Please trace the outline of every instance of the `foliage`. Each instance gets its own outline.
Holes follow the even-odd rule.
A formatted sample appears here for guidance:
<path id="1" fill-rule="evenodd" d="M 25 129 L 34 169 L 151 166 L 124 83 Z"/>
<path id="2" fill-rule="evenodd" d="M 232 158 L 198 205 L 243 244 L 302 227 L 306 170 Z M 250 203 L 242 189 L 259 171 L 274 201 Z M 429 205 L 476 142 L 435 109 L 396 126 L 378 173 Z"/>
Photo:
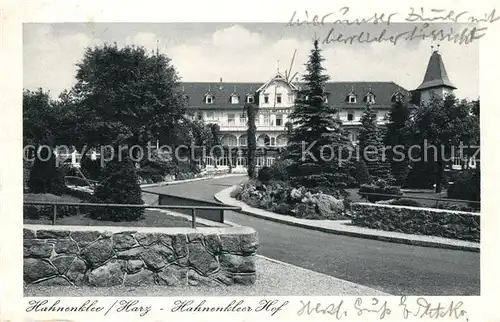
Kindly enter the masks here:
<path id="1" fill-rule="evenodd" d="M 98 185 L 94 193 L 95 198 L 99 203 L 118 204 L 143 204 L 141 190 L 135 168 L 131 160 L 125 157 L 122 161 L 115 158 L 107 163 L 103 170 L 102 176 L 103 180 Z M 94 209 L 89 215 L 94 219 L 116 221 L 131 221 L 138 220 L 144 215 L 144 209 L 138 208 L 132 208 L 100 207 Z"/>
<path id="2" fill-rule="evenodd" d="M 102 169 L 101 164 L 101 160 L 99 159 L 93 160 L 89 158 L 83 158 L 81 161 L 81 170 L 87 179 L 98 180 L 101 174 Z"/>
<path id="3" fill-rule="evenodd" d="M 448 198 L 455 199 L 467 200 L 476 201 L 480 201 L 481 182 L 480 177 L 480 170 L 465 170 L 467 171 L 462 171 L 452 185 L 448 188 L 447 192 Z"/>
<path id="4" fill-rule="evenodd" d="M 47 147 L 39 150 L 38 156 L 35 159 L 34 164 L 31 170 L 28 182 L 29 191 L 32 193 L 50 193 L 56 195 L 61 195 L 65 189 L 64 174 L 56 165 L 56 158 L 53 152 L 48 150 Z"/>
<path id="5" fill-rule="evenodd" d="M 247 172 L 249 178 L 254 178 L 255 174 L 256 160 L 256 150 L 257 146 L 256 137 L 256 119 L 258 112 L 258 106 L 251 104 L 247 103 L 244 107 L 247 118 L 247 148 L 248 146 L 247 153 Z"/>
<path id="6" fill-rule="evenodd" d="M 434 181 L 436 185 L 436 192 L 440 192 L 442 186 L 444 174 L 444 158 L 455 151 L 461 144 L 470 145 L 479 143 L 479 118 L 472 113 L 474 109 L 475 104 L 465 100 L 459 101 L 451 94 L 444 99 L 437 97 L 432 98 L 431 101 L 415 109 L 408 123 L 407 133 L 412 133 L 412 144 L 419 144 L 423 147 L 432 145 L 438 149 L 427 149 L 427 159 L 423 161 L 434 164 Z M 455 146 L 455 150 L 451 149 Z"/>
<path id="7" fill-rule="evenodd" d="M 294 186 L 304 186 L 309 189 L 320 189 L 336 195 L 344 194 L 349 178 L 349 163 L 343 163 L 339 160 L 348 160 L 342 154 L 348 154 L 348 149 L 352 148 L 351 144 L 341 126 L 341 122 L 336 116 L 337 110 L 325 102 L 326 95 L 324 88 L 329 76 L 324 73 L 325 69 L 322 65 L 324 59 L 318 46 L 319 42 L 316 38 L 306 66 L 306 73 L 303 77 L 304 83 L 304 88 L 300 90 L 296 99 L 293 110 L 289 117 L 292 121 L 293 128 L 289 141 L 289 153 L 288 158 L 292 163 L 289 168 L 290 180 Z"/>
<path id="8" fill-rule="evenodd" d="M 291 164 L 290 160 L 284 159 L 278 159 L 271 165 L 270 170 L 271 180 L 282 181 L 289 181 L 288 168 Z"/>
<path id="9" fill-rule="evenodd" d="M 263 166 L 258 172 L 258 180 L 264 184 L 269 182 L 272 178 L 272 173 L 270 168 L 266 166 Z"/>
<path id="10" fill-rule="evenodd" d="M 366 199 L 370 202 L 374 202 L 382 200 L 387 200 L 394 199 L 394 196 L 402 196 L 403 194 L 401 191 L 399 186 L 393 186 L 389 185 L 386 181 L 380 179 L 371 184 L 362 184 L 358 192 L 358 193 L 362 198 Z M 367 195 L 369 194 L 381 194 L 392 195 L 390 196 L 381 196 Z"/>
<path id="11" fill-rule="evenodd" d="M 359 144 L 361 160 L 365 163 L 366 167 L 371 178 L 375 180 L 380 179 L 388 181 L 393 180 L 390 171 L 390 165 L 384 154 L 383 141 L 384 133 L 381 128 L 377 127 L 377 114 L 368 104 L 361 118 L 362 127 L 361 127 L 359 135 Z"/>
<path id="12" fill-rule="evenodd" d="M 388 204 L 394 205 L 405 206 L 418 207 L 422 207 L 422 203 L 421 205 L 418 201 L 411 199 L 407 199 L 403 198 L 401 199 L 393 200 Z"/>
<path id="13" fill-rule="evenodd" d="M 388 157 L 391 167 L 391 173 L 395 180 L 395 184 L 401 186 L 405 183 L 409 170 L 409 159 L 407 154 L 408 148 L 408 134 L 406 125 L 409 119 L 410 111 L 407 104 L 401 100 L 396 100 L 393 104 L 390 112 L 389 113 L 389 121 L 386 126 L 387 130 L 384 137 L 385 145 L 392 147 L 388 151 Z"/>
<path id="14" fill-rule="evenodd" d="M 354 162 L 353 172 L 352 175 L 356 180 L 356 181 L 359 185 L 364 184 L 370 183 L 372 180 L 368 172 L 368 170 L 364 161 L 360 160 L 361 161 Z"/>

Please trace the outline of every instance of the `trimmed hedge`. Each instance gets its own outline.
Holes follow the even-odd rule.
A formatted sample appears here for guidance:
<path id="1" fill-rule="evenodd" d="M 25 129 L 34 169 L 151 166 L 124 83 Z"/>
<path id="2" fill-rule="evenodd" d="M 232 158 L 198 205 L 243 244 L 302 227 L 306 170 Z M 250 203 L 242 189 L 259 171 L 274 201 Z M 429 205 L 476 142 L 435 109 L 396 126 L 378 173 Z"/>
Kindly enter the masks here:
<path id="1" fill-rule="evenodd" d="M 385 200 L 390 200 L 395 198 L 394 195 L 398 196 L 402 196 L 403 194 L 399 186 L 391 186 L 386 184 L 384 180 L 380 180 L 372 184 L 362 184 L 358 192 L 361 198 L 368 200 L 370 202 L 375 202 Z M 386 194 L 392 196 L 376 196 L 364 194 L 364 193 L 377 194 Z"/>
<path id="2" fill-rule="evenodd" d="M 360 203 L 352 205 L 353 218 L 351 223 L 357 226 L 396 232 L 421 235 L 429 235 L 478 242 L 480 241 L 480 216 L 476 213 L 411 207 Z"/>

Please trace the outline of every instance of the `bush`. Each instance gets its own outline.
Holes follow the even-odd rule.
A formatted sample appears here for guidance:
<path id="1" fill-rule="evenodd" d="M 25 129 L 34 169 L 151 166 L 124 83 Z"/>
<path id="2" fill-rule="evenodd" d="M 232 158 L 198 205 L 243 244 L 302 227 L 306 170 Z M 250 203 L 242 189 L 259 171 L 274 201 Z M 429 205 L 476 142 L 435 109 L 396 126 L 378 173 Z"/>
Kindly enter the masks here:
<path id="1" fill-rule="evenodd" d="M 120 162 L 116 158 L 109 162 L 103 170 L 102 176 L 103 180 L 97 187 L 94 194 L 96 201 L 100 203 L 119 204 L 143 204 L 141 190 L 135 168 L 131 160 L 127 159 Z M 89 217 L 100 220 L 121 221 L 129 221 L 138 220 L 144 215 L 144 208 L 132 208 L 100 207 L 92 210 Z"/>
<path id="2" fill-rule="evenodd" d="M 164 177 L 162 175 L 156 174 L 151 176 L 151 181 L 152 179 L 153 183 L 156 183 L 164 181 Z"/>
<path id="3" fill-rule="evenodd" d="M 371 178 L 369 174 L 368 170 L 364 161 L 361 160 L 354 163 L 352 178 L 353 176 L 359 185 L 365 184 L 369 184 L 371 182 Z"/>
<path id="4" fill-rule="evenodd" d="M 440 203 L 434 208 L 441 209 L 457 211 L 476 212 L 477 210 L 472 207 L 464 206 L 456 204 L 450 203 Z"/>
<path id="5" fill-rule="evenodd" d="M 467 170 L 469 171 L 464 171 L 457 176 L 456 181 L 449 187 L 447 192 L 448 198 L 455 199 L 476 201 L 480 201 L 480 170 Z M 470 204 L 472 206 L 476 205 L 477 208 L 477 204 Z"/>
<path id="6" fill-rule="evenodd" d="M 87 179 L 98 180 L 102 172 L 101 163 L 100 159 L 94 160 L 90 158 L 86 157 L 81 160 L 81 170 L 84 175 Z"/>
<path id="7" fill-rule="evenodd" d="M 31 170 L 28 182 L 29 191 L 32 193 L 50 193 L 58 196 L 62 195 L 65 189 L 64 174 L 62 170 L 56 167 L 56 158 L 53 152 L 45 148 L 40 150 L 40 156 L 35 158 L 34 164 Z M 41 161 L 46 160 L 48 161 Z"/>
<path id="8" fill-rule="evenodd" d="M 271 180 L 283 181 L 287 181 L 289 179 L 288 172 L 288 168 L 292 161 L 288 160 L 277 160 L 271 165 L 270 170 Z"/>
<path id="9" fill-rule="evenodd" d="M 272 178 L 271 176 L 272 172 L 270 168 L 266 166 L 265 166 L 261 168 L 258 173 L 258 180 L 263 183 L 268 183 Z"/>
<path id="10" fill-rule="evenodd" d="M 394 205 L 405 206 L 418 207 L 422 207 L 422 204 L 412 199 L 404 199 L 404 198 L 402 199 L 394 200 L 389 203 L 389 204 Z"/>
<path id="11" fill-rule="evenodd" d="M 374 202 L 384 200 L 388 200 L 398 198 L 394 196 L 402 196 L 403 194 L 399 186 L 393 186 L 387 185 L 386 181 L 382 180 L 378 180 L 372 184 L 362 184 L 358 192 L 358 193 L 362 198 L 366 199 L 370 202 Z M 376 196 L 364 194 L 364 193 L 379 194 L 386 194 L 392 196 L 382 196 L 376 195 Z"/>

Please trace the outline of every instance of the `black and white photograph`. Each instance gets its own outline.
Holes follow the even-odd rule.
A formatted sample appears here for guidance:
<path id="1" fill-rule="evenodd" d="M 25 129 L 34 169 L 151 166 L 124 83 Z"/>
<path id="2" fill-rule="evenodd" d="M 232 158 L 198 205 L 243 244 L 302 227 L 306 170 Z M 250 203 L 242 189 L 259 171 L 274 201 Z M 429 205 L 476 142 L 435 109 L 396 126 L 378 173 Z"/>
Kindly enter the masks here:
<path id="1" fill-rule="evenodd" d="M 288 8 L 283 22 L 22 22 L 22 122 L 18 146 L 22 145 L 22 292 L 27 313 L 100 312 L 128 312 L 131 318 L 148 317 L 153 313 L 253 312 L 264 318 L 284 318 L 287 305 L 293 315 L 329 314 L 338 319 L 414 318 L 449 318 L 458 321 L 470 321 L 461 301 L 430 302 L 433 297 L 478 297 L 483 293 L 481 216 L 485 210 L 481 194 L 481 137 L 486 135 L 480 124 L 480 40 L 496 37 L 479 26 L 492 25 L 500 18 L 488 7 L 476 14 L 463 10 L 427 11 L 423 8 L 356 16 L 353 8 L 332 4 L 322 12 Z M 140 303 L 143 298 L 170 298 L 169 307 L 156 308 Z M 317 296 L 353 299 L 320 304 L 308 300 Z M 96 300 L 78 303 L 77 298 L 113 298 L 109 307 Z M 225 299 L 226 304 L 209 303 L 211 298 Z M 309 297 L 294 304 L 289 296 Z M 259 299 L 251 306 L 247 297 Z M 385 299 L 394 298 L 391 308 Z"/>

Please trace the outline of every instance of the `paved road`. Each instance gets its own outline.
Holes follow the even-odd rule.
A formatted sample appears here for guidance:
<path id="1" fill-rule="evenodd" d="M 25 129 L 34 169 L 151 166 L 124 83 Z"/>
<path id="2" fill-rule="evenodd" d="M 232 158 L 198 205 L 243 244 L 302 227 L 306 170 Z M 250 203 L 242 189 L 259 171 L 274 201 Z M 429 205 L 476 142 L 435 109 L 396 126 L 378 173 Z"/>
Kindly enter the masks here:
<path id="1" fill-rule="evenodd" d="M 405 245 L 331 234 L 290 226 L 257 218 L 234 212 L 227 212 L 225 219 L 241 225 L 252 227 L 258 232 L 261 246 L 258 252 L 262 255 L 383 291 L 395 295 L 480 295 L 480 257 L 479 253 Z M 212 201 L 215 193 L 244 180 L 244 177 L 227 177 L 177 185 L 158 187 L 151 190 Z"/>

